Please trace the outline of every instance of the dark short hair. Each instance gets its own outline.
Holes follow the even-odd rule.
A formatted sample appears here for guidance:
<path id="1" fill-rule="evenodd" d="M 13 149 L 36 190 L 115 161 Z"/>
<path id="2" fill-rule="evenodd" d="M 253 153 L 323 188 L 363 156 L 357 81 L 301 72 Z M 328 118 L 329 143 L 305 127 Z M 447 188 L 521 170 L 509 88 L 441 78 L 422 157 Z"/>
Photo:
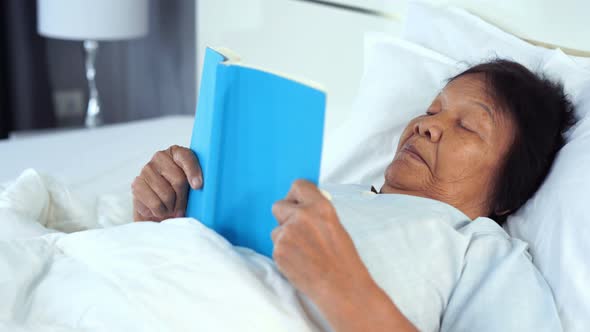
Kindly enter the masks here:
<path id="1" fill-rule="evenodd" d="M 489 95 L 495 102 L 497 110 L 509 113 L 516 126 L 515 139 L 499 171 L 493 192 L 490 217 L 500 224 L 505 222 L 509 214 L 517 211 L 538 190 L 549 171 L 557 153 L 565 143 L 565 133 L 575 123 L 574 106 L 567 96 L 561 83 L 548 79 L 544 74 L 535 74 L 519 63 L 503 59 L 497 59 L 476 65 L 451 78 L 449 82 L 467 74 L 483 74 Z M 506 214 L 497 212 L 510 211 Z"/>

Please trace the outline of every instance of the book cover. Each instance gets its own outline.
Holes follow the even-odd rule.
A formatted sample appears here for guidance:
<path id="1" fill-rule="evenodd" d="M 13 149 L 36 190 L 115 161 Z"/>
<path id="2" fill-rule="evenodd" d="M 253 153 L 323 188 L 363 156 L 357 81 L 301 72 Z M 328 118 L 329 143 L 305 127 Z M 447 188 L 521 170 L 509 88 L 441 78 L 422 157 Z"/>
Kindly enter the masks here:
<path id="1" fill-rule="evenodd" d="M 190 189 L 189 193 L 186 216 L 195 218 L 222 235 L 233 244 L 250 248 L 269 257 L 272 256 L 273 246 L 270 233 L 278 225 L 271 212 L 272 204 L 285 197 L 293 181 L 301 178 L 317 183 L 319 178 L 326 98 L 325 93 L 312 84 L 241 64 L 230 51 L 207 48 L 203 68 L 195 119 L 190 147 L 199 159 L 203 173 L 203 187 L 199 190 Z"/>

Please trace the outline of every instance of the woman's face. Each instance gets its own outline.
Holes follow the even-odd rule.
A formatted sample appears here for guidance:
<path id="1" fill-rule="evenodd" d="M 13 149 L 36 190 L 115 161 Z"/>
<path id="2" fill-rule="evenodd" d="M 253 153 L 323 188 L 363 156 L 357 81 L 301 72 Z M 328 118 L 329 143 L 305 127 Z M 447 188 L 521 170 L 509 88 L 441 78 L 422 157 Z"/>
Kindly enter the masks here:
<path id="1" fill-rule="evenodd" d="M 487 93 L 483 76 L 476 74 L 469 74 L 458 78 L 449 83 L 435 99 L 424 114 L 412 120 L 403 132 L 394 158 L 385 173 L 385 184 L 381 189 L 381 193 L 402 193 L 432 198 L 455 206 L 472 219 L 491 214 L 490 202 L 496 175 L 503 164 L 514 138 L 515 124 L 506 112 L 499 112 Z"/>

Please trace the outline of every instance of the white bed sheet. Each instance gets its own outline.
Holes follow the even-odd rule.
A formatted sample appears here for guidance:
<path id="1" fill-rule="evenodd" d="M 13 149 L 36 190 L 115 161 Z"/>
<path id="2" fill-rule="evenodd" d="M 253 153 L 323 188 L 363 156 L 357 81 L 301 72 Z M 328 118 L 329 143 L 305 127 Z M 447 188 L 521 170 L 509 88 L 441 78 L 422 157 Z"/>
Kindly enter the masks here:
<path id="1" fill-rule="evenodd" d="M 105 193 L 115 193 L 128 190 L 134 178 L 155 152 L 174 144 L 185 145 L 190 143 L 193 121 L 193 116 L 170 116 L 159 118 L 106 126 L 95 129 L 83 129 L 60 132 L 4 141 L 0 141 L 0 155 L 2 159 L 0 170 L 0 184 L 14 180 L 24 169 L 32 168 L 55 177 L 72 188 L 81 191 L 91 191 L 96 194 Z"/>

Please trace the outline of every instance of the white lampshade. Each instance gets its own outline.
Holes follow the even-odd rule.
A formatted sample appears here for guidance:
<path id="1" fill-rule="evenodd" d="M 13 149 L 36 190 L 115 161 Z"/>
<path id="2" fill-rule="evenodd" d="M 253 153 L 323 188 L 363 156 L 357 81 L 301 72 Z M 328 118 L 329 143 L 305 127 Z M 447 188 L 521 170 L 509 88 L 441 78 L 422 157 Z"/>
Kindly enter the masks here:
<path id="1" fill-rule="evenodd" d="M 37 0 L 38 16 L 38 32 L 43 36 L 62 39 L 81 40 L 113 40 L 137 38 L 146 35 L 148 31 L 148 0 Z"/>

